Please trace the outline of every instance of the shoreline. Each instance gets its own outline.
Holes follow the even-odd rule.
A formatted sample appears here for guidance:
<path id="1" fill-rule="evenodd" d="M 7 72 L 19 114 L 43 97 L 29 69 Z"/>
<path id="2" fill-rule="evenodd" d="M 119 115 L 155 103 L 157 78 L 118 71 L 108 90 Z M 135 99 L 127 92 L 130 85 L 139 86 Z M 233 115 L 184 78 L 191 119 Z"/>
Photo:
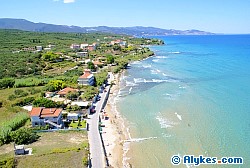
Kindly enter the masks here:
<path id="1" fill-rule="evenodd" d="M 113 76 L 115 78 L 113 82 L 114 84 L 111 88 L 109 96 L 108 101 L 104 109 L 104 110 L 108 115 L 108 120 L 102 119 L 102 123 L 106 126 L 102 128 L 103 132 L 102 136 L 107 155 L 107 157 L 109 161 L 110 167 L 128 167 L 124 161 L 124 142 L 127 138 L 128 140 L 127 130 L 125 130 L 125 126 L 124 122 L 125 122 L 120 113 L 117 109 L 116 106 L 116 99 L 118 95 L 120 88 L 120 84 L 121 78 L 125 71 L 123 71 Z"/>
<path id="2" fill-rule="evenodd" d="M 130 142 L 126 142 L 126 140 L 132 139 L 130 135 L 129 130 L 126 126 L 125 120 L 117 109 L 116 102 L 117 104 L 116 99 L 118 95 L 121 88 L 121 81 L 126 71 L 126 69 L 119 72 L 120 73 L 114 75 L 113 85 L 112 85 L 107 103 L 104 109 L 104 110 L 108 115 L 108 120 L 102 119 L 102 123 L 106 126 L 102 128 L 103 132 L 102 136 L 110 167 L 121 167 L 128 168 L 132 167 L 132 164 L 128 162 L 129 158 L 126 158 L 126 155 L 129 150 L 129 146 L 128 148 Z M 155 52 L 154 54 L 142 59 L 138 60 L 140 62 L 155 56 Z M 130 64 L 136 61 L 133 61 L 128 64 Z"/>

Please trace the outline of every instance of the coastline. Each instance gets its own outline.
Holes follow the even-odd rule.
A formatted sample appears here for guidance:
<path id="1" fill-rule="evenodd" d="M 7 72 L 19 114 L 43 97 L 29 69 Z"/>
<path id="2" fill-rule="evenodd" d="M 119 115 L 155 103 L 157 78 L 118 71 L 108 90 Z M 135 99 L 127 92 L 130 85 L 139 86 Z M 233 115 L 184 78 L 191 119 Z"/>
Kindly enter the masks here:
<path id="1" fill-rule="evenodd" d="M 107 158 L 110 167 L 117 167 L 132 168 L 132 163 L 128 162 L 129 158 L 126 157 L 126 155 L 129 150 L 129 143 L 131 142 L 126 142 L 126 140 L 130 140 L 131 138 L 126 122 L 125 118 L 123 118 L 120 112 L 117 108 L 116 104 L 117 98 L 121 89 L 121 81 L 126 71 L 126 68 L 118 73 L 111 76 L 113 76 L 112 85 L 110 89 L 110 92 L 108 100 L 106 105 L 103 111 L 108 117 L 108 119 L 102 118 L 101 121 L 103 126 L 102 129 L 102 137 L 107 156 Z M 146 58 L 144 58 L 137 60 L 138 62 L 143 61 L 156 55 L 153 51 L 153 54 L 148 55 Z M 130 63 L 137 62 L 133 61 L 128 64 L 128 67 Z"/>
<path id="2" fill-rule="evenodd" d="M 124 73 L 124 71 L 123 71 L 113 76 L 115 77 L 114 78 L 113 85 L 111 88 L 109 98 L 104 110 L 108 115 L 108 119 L 107 120 L 103 119 L 102 122 L 105 127 L 103 127 L 103 135 L 102 133 L 103 140 L 107 155 L 109 161 L 110 167 L 127 167 L 124 162 L 124 152 L 125 152 L 123 148 L 124 140 L 129 138 L 128 137 L 127 132 L 126 132 L 124 124 L 124 120 L 119 112 L 116 108 L 116 99 L 118 95 L 120 88 L 120 81 L 121 77 Z"/>

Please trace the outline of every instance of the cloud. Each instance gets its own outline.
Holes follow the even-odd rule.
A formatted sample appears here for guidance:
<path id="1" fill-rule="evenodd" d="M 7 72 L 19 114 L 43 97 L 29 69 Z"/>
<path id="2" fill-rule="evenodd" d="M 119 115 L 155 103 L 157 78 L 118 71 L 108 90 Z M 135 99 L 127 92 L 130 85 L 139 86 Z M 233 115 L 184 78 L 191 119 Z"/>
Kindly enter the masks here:
<path id="1" fill-rule="evenodd" d="M 64 3 L 74 3 L 76 1 L 74 0 L 64 0 Z"/>

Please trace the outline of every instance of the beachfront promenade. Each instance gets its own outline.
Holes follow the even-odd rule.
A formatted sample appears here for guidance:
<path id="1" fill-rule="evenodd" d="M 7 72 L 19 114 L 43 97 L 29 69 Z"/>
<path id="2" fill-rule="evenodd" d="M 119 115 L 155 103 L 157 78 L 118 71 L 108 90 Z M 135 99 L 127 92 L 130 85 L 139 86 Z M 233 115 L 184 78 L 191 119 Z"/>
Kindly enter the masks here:
<path id="1" fill-rule="evenodd" d="M 105 105 L 106 104 L 110 88 L 110 85 L 109 85 L 105 88 L 107 92 L 104 92 L 100 94 L 101 98 L 99 99 L 101 100 L 96 103 L 95 111 L 96 110 L 95 114 L 89 115 L 89 118 L 87 122 L 89 127 L 88 136 L 90 147 L 90 159 L 91 163 L 89 167 L 97 168 L 101 168 L 106 167 L 105 153 L 104 150 L 101 137 L 99 130 L 99 115 L 102 109 Z"/>

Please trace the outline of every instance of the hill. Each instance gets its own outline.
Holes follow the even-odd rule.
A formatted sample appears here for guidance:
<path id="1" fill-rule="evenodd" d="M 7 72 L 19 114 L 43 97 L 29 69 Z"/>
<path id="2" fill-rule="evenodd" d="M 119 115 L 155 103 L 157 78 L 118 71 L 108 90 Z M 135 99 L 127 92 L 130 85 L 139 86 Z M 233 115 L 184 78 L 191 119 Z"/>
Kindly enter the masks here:
<path id="1" fill-rule="evenodd" d="M 164 29 L 152 27 L 144 27 L 140 26 L 130 27 L 109 27 L 105 26 L 91 27 L 80 27 L 76 26 L 58 25 L 43 23 L 36 23 L 23 19 L 17 19 L 3 18 L 1 19 L 0 20 L 0 29 L 16 29 L 28 31 L 43 32 L 56 32 L 73 33 L 71 32 L 78 33 L 100 32 L 101 32 L 117 34 L 123 34 L 137 36 L 154 36 L 175 35 L 210 35 L 214 33 L 212 33 L 198 30 L 184 30 Z"/>

